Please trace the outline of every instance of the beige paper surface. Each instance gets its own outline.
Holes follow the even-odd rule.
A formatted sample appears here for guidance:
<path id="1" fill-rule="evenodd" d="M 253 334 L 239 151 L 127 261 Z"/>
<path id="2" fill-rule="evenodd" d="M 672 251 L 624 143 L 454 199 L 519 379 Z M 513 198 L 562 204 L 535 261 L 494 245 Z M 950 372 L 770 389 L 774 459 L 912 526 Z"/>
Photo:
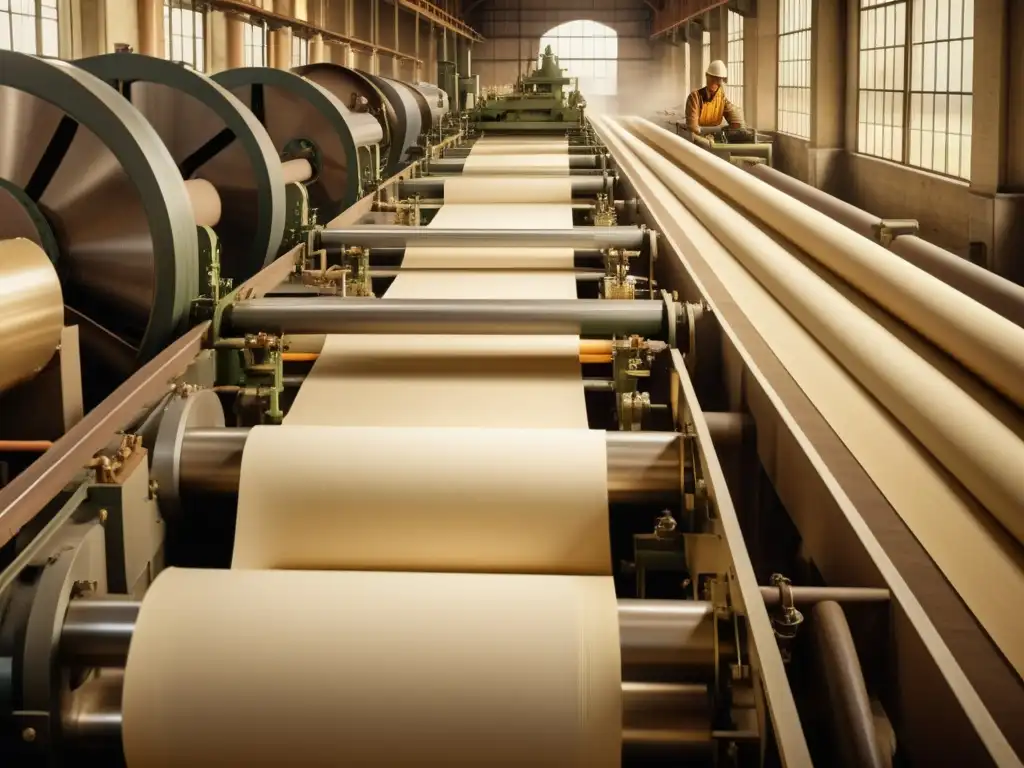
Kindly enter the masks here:
<path id="1" fill-rule="evenodd" d="M 321 355 L 298 393 L 284 423 L 347 426 L 472 426 L 545 428 L 588 427 L 578 359 L 578 336 L 437 336 L 331 335 L 326 338 Z M 576 298 L 572 249 L 530 249 L 499 247 L 478 249 L 408 248 L 402 265 L 417 268 L 448 258 L 462 266 L 460 271 L 431 270 L 405 273 L 396 278 L 384 298 Z M 483 204 L 442 206 L 431 226 L 471 229 L 522 228 L 564 228 L 572 226 L 571 208 L 566 204 Z M 562 267 L 564 273 L 494 270 L 494 264 L 522 264 L 541 259 L 546 267 Z"/>
<path id="2" fill-rule="evenodd" d="M 592 575 L 610 575 L 605 432 L 580 429 L 550 430 L 539 440 L 533 429 L 489 429 L 283 426 L 253 428 L 246 442 L 242 465 L 238 518 L 232 567 L 269 569 L 430 571 Z M 268 467 L 288 465 L 288 472 L 269 472 Z"/>
<path id="3" fill-rule="evenodd" d="M 535 174 L 569 175 L 569 156 L 565 154 L 493 154 L 470 152 L 463 167 L 463 175 Z"/>
<path id="4" fill-rule="evenodd" d="M 1019 547 L 962 488 L 953 482 L 932 455 L 740 264 L 680 202 L 672 202 L 673 218 L 681 224 L 704 259 L 750 318 L 754 318 L 764 340 L 924 547 L 1019 674 L 1024 674 L 1024 600 L 1024 561 Z M 665 190 L 662 199 L 671 200 L 674 195 L 648 170 L 652 187 Z"/>
<path id="5" fill-rule="evenodd" d="M 550 176 L 526 177 L 468 177 L 458 176 L 444 179 L 444 199 L 446 204 L 513 203 L 569 203 L 572 197 L 572 188 L 570 179 Z"/>
<path id="6" fill-rule="evenodd" d="M 535 154 L 567 154 L 568 148 L 568 138 L 555 139 L 540 137 L 507 137 L 503 139 L 484 137 L 476 142 L 471 149 L 471 155 L 512 155 Z"/>
<path id="7" fill-rule="evenodd" d="M 351 426 L 471 426 L 556 428 L 586 428 L 588 423 L 582 389 L 577 336 L 451 336 L 329 335 L 311 375 L 304 382 L 285 420 L 286 425 L 301 424 Z"/>
<path id="8" fill-rule="evenodd" d="M 406 768 L 462 767 L 611 768 L 620 763 L 621 721 L 617 608 L 610 578 L 524 575 L 266 571 L 169 569 L 159 576 L 147 595 L 136 623 L 125 675 L 122 742 L 130 768 L 335 766 Z"/>

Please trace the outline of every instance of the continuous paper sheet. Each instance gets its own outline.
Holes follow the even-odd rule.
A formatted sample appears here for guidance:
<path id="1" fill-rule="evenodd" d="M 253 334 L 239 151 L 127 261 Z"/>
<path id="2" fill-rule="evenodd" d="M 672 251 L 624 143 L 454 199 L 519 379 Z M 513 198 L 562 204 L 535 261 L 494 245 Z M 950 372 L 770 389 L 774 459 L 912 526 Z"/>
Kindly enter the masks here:
<path id="1" fill-rule="evenodd" d="M 546 174 L 569 175 L 569 154 L 501 154 L 501 155 L 471 152 L 467 158 L 463 167 L 463 175 L 529 174 Z"/>
<path id="2" fill-rule="evenodd" d="M 290 424 L 367 426 L 470 426 L 547 428 L 588 427 L 579 366 L 578 336 L 429 336 L 333 335 L 326 338 L 320 357 L 299 392 L 284 422 Z M 572 249 L 531 249 L 498 247 L 483 249 L 409 248 L 402 266 L 420 270 L 398 276 L 384 298 L 576 298 Z M 431 225 L 471 229 L 572 227 L 571 188 L 562 188 L 564 204 L 483 204 L 442 206 Z M 544 263 L 545 271 L 505 272 L 498 270 L 538 262 Z M 461 272 L 425 269 L 446 261 L 460 263 Z M 480 197 L 494 186 L 485 182 Z"/>
<path id="3" fill-rule="evenodd" d="M 512 155 L 535 154 L 568 154 L 568 138 L 526 137 L 483 137 L 475 143 L 470 151 L 470 155 Z"/>
<path id="4" fill-rule="evenodd" d="M 471 177 L 456 176 L 444 179 L 444 200 L 446 204 L 471 204 L 488 203 L 492 204 L 523 203 L 541 204 L 546 203 L 569 203 L 572 197 L 572 188 L 570 179 L 550 176 L 526 177 Z"/>
<path id="5" fill-rule="evenodd" d="M 674 217 L 684 228 L 696 249 L 749 317 L 755 318 L 762 337 L 926 550 L 1019 674 L 1024 675 L 1024 590 L 1024 559 L 1019 548 L 962 487 L 953 482 L 933 456 L 799 324 L 731 254 L 727 252 L 681 203 L 673 202 Z M 654 189 L 664 189 L 664 199 L 671 200 L 673 195 L 645 168 Z"/>
<path id="6" fill-rule="evenodd" d="M 615 595 L 604 578 L 562 576 L 169 569 L 158 577 L 143 603 L 128 656 L 123 697 L 123 748 L 130 768 L 261 766 L 432 768 L 436 766 L 475 768 L 612 768 L 619 765 L 621 744 L 620 661 Z"/>
<path id="7" fill-rule="evenodd" d="M 431 571 L 595 575 L 610 575 L 605 432 L 581 429 L 549 430 L 540 441 L 533 429 L 428 428 L 255 427 L 248 436 L 243 456 L 233 567 L 270 569 Z M 288 465 L 287 473 L 267 472 L 268 467 Z"/>

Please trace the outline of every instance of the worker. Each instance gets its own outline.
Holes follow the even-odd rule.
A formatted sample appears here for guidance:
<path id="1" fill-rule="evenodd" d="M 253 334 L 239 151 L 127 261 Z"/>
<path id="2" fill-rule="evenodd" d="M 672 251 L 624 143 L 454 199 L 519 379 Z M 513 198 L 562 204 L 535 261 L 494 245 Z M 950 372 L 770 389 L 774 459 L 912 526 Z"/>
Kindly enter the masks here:
<path id="1" fill-rule="evenodd" d="M 731 128 L 744 128 L 741 108 L 726 98 L 724 88 L 728 75 L 725 63 L 719 59 L 710 63 L 706 72 L 706 86 L 692 92 L 687 99 L 685 115 L 687 129 L 696 137 L 700 136 L 701 128 L 711 128 L 720 126 L 723 115 Z"/>

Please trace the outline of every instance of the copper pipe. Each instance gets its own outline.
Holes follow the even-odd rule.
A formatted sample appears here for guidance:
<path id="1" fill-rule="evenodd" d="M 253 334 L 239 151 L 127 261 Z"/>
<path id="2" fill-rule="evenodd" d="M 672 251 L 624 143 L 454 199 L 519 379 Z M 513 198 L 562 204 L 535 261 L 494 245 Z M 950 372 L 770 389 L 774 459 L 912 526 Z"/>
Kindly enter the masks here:
<path id="1" fill-rule="evenodd" d="M 53 445 L 52 441 L 42 440 L 0 440 L 0 453 L 18 452 L 37 453 L 41 453 L 47 450 Z"/>

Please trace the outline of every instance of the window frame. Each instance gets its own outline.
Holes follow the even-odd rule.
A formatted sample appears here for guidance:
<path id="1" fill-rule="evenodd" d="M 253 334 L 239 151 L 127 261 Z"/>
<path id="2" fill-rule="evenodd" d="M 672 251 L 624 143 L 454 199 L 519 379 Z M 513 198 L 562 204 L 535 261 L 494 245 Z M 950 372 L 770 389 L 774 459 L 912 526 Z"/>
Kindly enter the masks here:
<path id="1" fill-rule="evenodd" d="M 245 25 L 243 36 L 243 62 L 245 67 L 268 67 L 268 27 L 260 20 L 250 19 Z M 255 31 L 260 30 L 259 45 L 255 41 Z M 257 50 L 261 53 L 261 57 L 258 62 L 255 55 Z"/>
<path id="2" fill-rule="evenodd" d="M 309 40 L 293 32 L 291 40 L 290 62 L 292 67 L 304 66 L 308 64 L 309 52 Z"/>
<path id="3" fill-rule="evenodd" d="M 164 16 L 164 28 L 165 56 L 167 60 L 186 64 L 198 72 L 206 73 L 207 42 L 206 38 L 207 28 L 207 15 L 202 5 L 192 0 L 163 0 Z M 191 16 L 191 31 L 187 35 L 183 30 L 175 34 L 174 25 L 176 16 L 183 27 L 186 13 Z M 179 57 L 175 55 L 175 37 L 180 40 L 181 49 Z M 191 53 L 190 59 L 183 56 L 187 49 Z"/>
<path id="4" fill-rule="evenodd" d="M 551 45 L 552 49 L 568 76 L 576 78 L 581 90 L 586 97 L 615 97 L 618 92 L 619 35 L 612 26 L 590 19 L 576 19 L 557 24 L 546 31 L 539 39 L 539 51 L 543 51 L 546 45 Z M 595 88 L 590 89 L 585 86 L 592 84 Z"/>
<path id="5" fill-rule="evenodd" d="M 19 9 L 23 0 L 9 0 L 6 8 L 0 11 L 0 26 L 5 24 L 9 42 L 8 46 L 0 46 L 2 49 L 50 58 L 60 58 L 62 48 L 60 22 L 61 13 L 60 0 L 27 0 L 31 10 L 27 11 Z M 34 28 L 32 51 L 23 50 L 15 45 L 15 20 L 28 20 Z M 56 49 L 51 52 L 46 50 L 46 41 L 45 29 L 52 23 L 53 39 Z M 19 10 L 14 8 L 14 2 L 18 2 Z M 23 39 L 20 35 L 18 41 Z"/>
<path id="6" fill-rule="evenodd" d="M 813 125 L 813 86 L 812 41 L 814 18 L 814 2 L 810 0 L 780 0 L 778 9 L 777 28 L 776 111 L 776 132 L 806 141 L 810 141 Z M 800 121 L 806 120 L 806 134 L 799 129 L 783 128 L 785 114 L 787 123 L 794 117 Z M 806 79 L 806 84 L 783 84 L 784 72 L 795 72 L 797 81 Z M 784 108 L 783 89 L 787 90 L 786 97 L 796 97 L 798 105 L 796 109 Z M 806 52 L 798 49 L 791 58 L 785 50 L 790 48 L 801 49 L 806 42 Z M 805 112 L 799 105 L 805 95 L 807 107 Z M 793 8 L 792 13 L 787 13 L 787 8 Z M 799 70 L 793 65 L 800 65 Z"/>
<path id="7" fill-rule="evenodd" d="M 857 31 L 858 50 L 857 65 L 857 131 L 855 152 L 860 155 L 890 162 L 957 181 L 970 183 L 973 142 L 973 110 L 975 94 L 973 87 L 974 19 L 975 0 L 858 0 Z M 902 82 L 891 90 L 902 95 L 900 118 L 903 133 L 899 156 L 891 158 L 861 149 L 862 126 L 875 125 L 862 120 L 863 100 L 864 32 L 866 14 L 878 8 L 902 6 L 904 10 L 904 53 Z M 927 133 L 934 139 L 940 133 L 934 129 L 915 128 L 915 95 L 920 97 L 922 116 L 926 97 L 932 98 L 931 118 L 935 119 L 935 102 L 941 97 L 945 102 L 943 118 L 945 125 L 941 133 L 945 154 L 942 171 L 922 163 L 920 155 L 914 162 L 914 132 Z M 954 91 L 950 85 L 950 47 L 959 43 L 960 89 Z M 954 98 L 959 100 L 960 131 L 955 134 L 949 130 L 950 103 Z M 942 45 L 946 46 L 945 90 L 939 90 L 938 54 Z M 958 136 L 957 172 L 950 172 L 949 137 Z M 924 55 L 928 46 L 932 46 L 931 89 L 925 88 L 926 73 Z M 916 88 L 915 50 L 921 48 L 921 88 Z M 951 10 L 956 6 L 960 8 L 960 36 L 955 36 Z M 940 34 L 941 5 L 946 7 L 946 34 Z M 935 9 L 934 19 L 926 18 L 925 10 Z M 969 72 L 971 82 L 968 90 L 963 86 Z M 934 25 L 932 32 L 926 31 L 930 20 Z M 925 147 L 923 138 L 918 154 L 923 153 Z M 920 27 L 921 39 L 914 39 Z M 934 145 L 928 145 L 931 149 L 934 160 Z M 916 22 L 921 11 L 920 26 Z"/>
<path id="8" fill-rule="evenodd" d="M 738 88 L 739 92 L 739 99 L 733 98 L 729 100 L 738 103 L 741 110 L 745 110 L 745 98 L 746 94 L 744 73 L 745 59 L 745 16 L 729 8 L 727 12 L 727 41 L 726 45 L 727 55 L 726 65 L 729 75 L 727 92 L 735 96 Z M 738 58 L 733 55 L 735 50 L 739 51 Z M 735 27 L 734 20 L 738 20 Z M 735 81 L 738 75 L 739 81 Z"/>

